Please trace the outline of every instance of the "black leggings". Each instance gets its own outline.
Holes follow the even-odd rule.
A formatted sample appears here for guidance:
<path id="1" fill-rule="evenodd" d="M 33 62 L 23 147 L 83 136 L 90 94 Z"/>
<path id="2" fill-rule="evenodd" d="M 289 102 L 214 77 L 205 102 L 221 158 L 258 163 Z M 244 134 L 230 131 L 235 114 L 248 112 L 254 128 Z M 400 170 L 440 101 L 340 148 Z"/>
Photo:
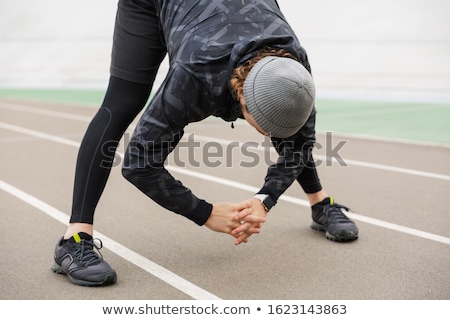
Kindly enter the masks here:
<path id="1" fill-rule="evenodd" d="M 73 197 L 72 211 L 70 222 L 79 222 L 93 224 L 93 218 L 95 209 L 108 179 L 114 158 L 115 150 L 120 140 L 128 126 L 143 108 L 148 100 L 158 69 L 166 53 L 166 49 L 159 26 L 159 20 L 155 6 L 156 2 L 148 0 L 119 0 L 114 32 L 111 66 L 111 77 L 104 101 L 89 126 L 82 141 L 78 156 L 76 167 Z"/>
<path id="2" fill-rule="evenodd" d="M 102 105 L 89 125 L 80 146 L 76 166 L 73 197 L 72 211 L 70 222 L 77 222 L 93 224 L 94 212 L 107 181 L 114 161 L 115 151 L 120 140 L 128 126 L 144 107 L 150 95 L 152 84 L 142 84 L 128 81 L 112 76 Z"/>

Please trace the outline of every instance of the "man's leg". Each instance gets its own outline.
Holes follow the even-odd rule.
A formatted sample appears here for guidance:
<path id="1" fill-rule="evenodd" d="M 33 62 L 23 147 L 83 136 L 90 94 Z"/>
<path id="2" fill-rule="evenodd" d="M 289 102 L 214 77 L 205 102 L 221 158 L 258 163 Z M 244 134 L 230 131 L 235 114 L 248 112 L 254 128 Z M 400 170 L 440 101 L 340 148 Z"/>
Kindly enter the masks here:
<path id="1" fill-rule="evenodd" d="M 316 165 L 312 155 L 312 151 L 315 141 L 315 112 L 313 112 L 307 122 L 299 133 L 304 141 L 304 150 L 309 150 L 309 156 L 307 161 L 304 165 L 304 168 L 297 179 L 308 199 L 312 210 L 312 223 L 311 227 L 316 230 L 325 232 L 327 239 L 340 242 L 345 241 L 351 241 L 358 238 L 358 229 L 355 223 L 346 216 L 342 210 L 350 210 L 346 207 L 335 203 L 333 197 L 329 197 L 324 190 L 321 184 L 317 171 Z"/>
<path id="2" fill-rule="evenodd" d="M 297 180 L 302 187 L 307 196 L 312 209 L 312 228 L 319 231 L 324 231 L 327 239 L 340 242 L 356 240 L 358 237 L 358 229 L 355 223 L 351 220 L 343 213 L 342 209 L 349 211 L 347 207 L 335 203 L 333 197 L 327 195 L 320 183 L 314 161 L 311 154 L 309 162 L 299 176 Z"/>
<path id="3" fill-rule="evenodd" d="M 327 196 L 326 192 L 323 189 L 319 191 L 314 193 L 306 193 L 306 195 L 310 204 L 311 207 L 316 204 L 324 200 Z"/>
<path id="4" fill-rule="evenodd" d="M 73 283 L 86 286 L 98 286 L 113 283 L 118 279 L 115 271 L 93 250 L 101 248 L 101 241 L 99 246 L 95 244 L 92 237 L 94 212 L 107 181 L 114 161 L 115 150 L 124 132 L 146 103 L 150 92 L 150 85 L 134 83 L 112 77 L 103 103 L 91 122 L 86 132 L 80 147 L 77 161 L 74 188 L 72 213 L 69 226 L 64 236 L 58 242 L 55 248 L 54 262 L 51 268 L 54 272 L 67 275 Z"/>
<path id="5" fill-rule="evenodd" d="M 107 181 L 114 161 L 115 151 L 120 140 L 129 125 L 145 105 L 150 93 L 151 85 L 135 83 L 117 78 L 112 76 L 102 105 L 88 127 L 80 147 L 76 165 L 72 210 L 69 229 L 74 232 L 68 232 L 66 239 L 77 232 L 82 231 L 92 235 L 88 226 L 93 224 L 94 212 Z"/>
<path id="6" fill-rule="evenodd" d="M 115 272 L 94 249 L 102 247 L 95 244 L 92 237 L 93 229 L 94 212 L 109 176 L 118 142 L 129 125 L 145 105 L 150 93 L 159 67 L 167 52 L 160 33 L 159 23 L 153 1 L 141 0 L 131 1 L 119 0 L 115 28 L 112 54 L 110 82 L 102 105 L 90 124 L 81 144 L 77 161 L 74 188 L 72 212 L 69 225 L 64 236 L 57 242 L 52 268 L 54 272 L 68 275 L 72 283 L 88 286 L 96 286 L 114 283 L 117 277 Z"/>

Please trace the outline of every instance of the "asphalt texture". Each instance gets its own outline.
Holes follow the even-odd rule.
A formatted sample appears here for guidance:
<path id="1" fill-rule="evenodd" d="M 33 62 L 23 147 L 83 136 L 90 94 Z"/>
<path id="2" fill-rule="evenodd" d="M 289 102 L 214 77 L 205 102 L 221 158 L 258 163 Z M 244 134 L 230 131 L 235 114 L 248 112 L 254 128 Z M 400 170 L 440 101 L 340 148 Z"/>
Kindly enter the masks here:
<path id="1" fill-rule="evenodd" d="M 269 214 L 261 234 L 252 236 L 248 244 L 234 246 L 231 236 L 212 232 L 158 206 L 123 178 L 120 171 L 121 154 L 132 129 L 131 125 L 118 149 L 118 157 L 95 215 L 95 236 L 103 241 L 102 255 L 118 272 L 117 284 L 105 287 L 91 288 L 72 285 L 66 276 L 54 274 L 50 269 L 55 244 L 65 231 L 69 219 L 75 164 L 79 144 L 89 122 L 96 110 L 74 104 L 7 99 L 0 99 L 0 210 L 1 222 L 0 299 L 169 300 L 206 299 L 247 300 L 400 299 L 450 300 L 450 224 L 448 202 L 450 187 L 450 147 L 441 143 L 419 143 L 319 131 L 315 155 L 321 180 L 327 193 L 334 196 L 337 202 L 351 208 L 349 215 L 359 226 L 359 240 L 347 243 L 338 243 L 327 240 L 324 233 L 311 229 L 311 212 L 299 185 L 292 185 Z M 234 129 L 227 123 L 214 118 L 188 126 L 185 135 L 185 145 L 174 152 L 167 163 L 170 172 L 199 196 L 213 203 L 224 201 L 237 202 L 251 197 L 261 186 L 269 163 L 277 158 L 275 154 L 262 146 L 263 137 L 244 122 L 237 122 Z M 186 141 L 191 137 L 199 144 L 194 147 Z"/>

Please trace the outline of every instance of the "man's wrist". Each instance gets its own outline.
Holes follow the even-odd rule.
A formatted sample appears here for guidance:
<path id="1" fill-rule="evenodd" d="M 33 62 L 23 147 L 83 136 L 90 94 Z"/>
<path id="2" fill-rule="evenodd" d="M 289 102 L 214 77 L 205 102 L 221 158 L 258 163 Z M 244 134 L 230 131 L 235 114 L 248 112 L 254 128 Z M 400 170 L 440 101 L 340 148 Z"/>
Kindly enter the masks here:
<path id="1" fill-rule="evenodd" d="M 258 199 L 260 200 L 264 207 L 267 213 L 268 212 L 269 212 L 276 202 L 267 194 L 257 194 L 252 198 Z"/>

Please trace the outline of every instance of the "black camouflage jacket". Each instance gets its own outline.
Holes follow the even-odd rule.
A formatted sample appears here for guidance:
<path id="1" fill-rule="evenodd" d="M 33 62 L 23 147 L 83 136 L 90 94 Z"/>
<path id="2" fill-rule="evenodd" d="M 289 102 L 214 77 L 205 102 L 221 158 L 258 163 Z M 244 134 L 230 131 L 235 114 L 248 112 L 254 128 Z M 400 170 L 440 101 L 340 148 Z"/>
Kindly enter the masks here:
<path id="1" fill-rule="evenodd" d="M 216 116 L 228 121 L 233 121 L 242 116 L 238 104 L 230 90 L 229 85 L 232 70 L 247 60 L 259 49 L 264 46 L 282 48 L 294 54 L 305 67 L 310 70 L 306 54 L 293 31 L 281 12 L 275 0 L 155 0 L 161 24 L 161 32 L 167 46 L 170 66 L 167 76 L 137 126 L 128 148 L 123 171 L 126 177 L 132 175 L 139 176 L 133 180 L 138 188 L 162 206 L 184 216 L 201 225 L 208 219 L 212 208 L 211 204 L 198 198 L 179 181 L 175 180 L 164 167 L 164 161 L 182 137 L 184 127 L 189 123 L 199 121 L 210 116 Z M 263 191 L 276 200 L 295 180 L 301 169 L 298 159 L 293 159 L 298 152 L 290 152 L 290 156 L 282 155 L 276 164 L 269 169 Z M 295 165 L 287 164 L 295 161 Z"/>

